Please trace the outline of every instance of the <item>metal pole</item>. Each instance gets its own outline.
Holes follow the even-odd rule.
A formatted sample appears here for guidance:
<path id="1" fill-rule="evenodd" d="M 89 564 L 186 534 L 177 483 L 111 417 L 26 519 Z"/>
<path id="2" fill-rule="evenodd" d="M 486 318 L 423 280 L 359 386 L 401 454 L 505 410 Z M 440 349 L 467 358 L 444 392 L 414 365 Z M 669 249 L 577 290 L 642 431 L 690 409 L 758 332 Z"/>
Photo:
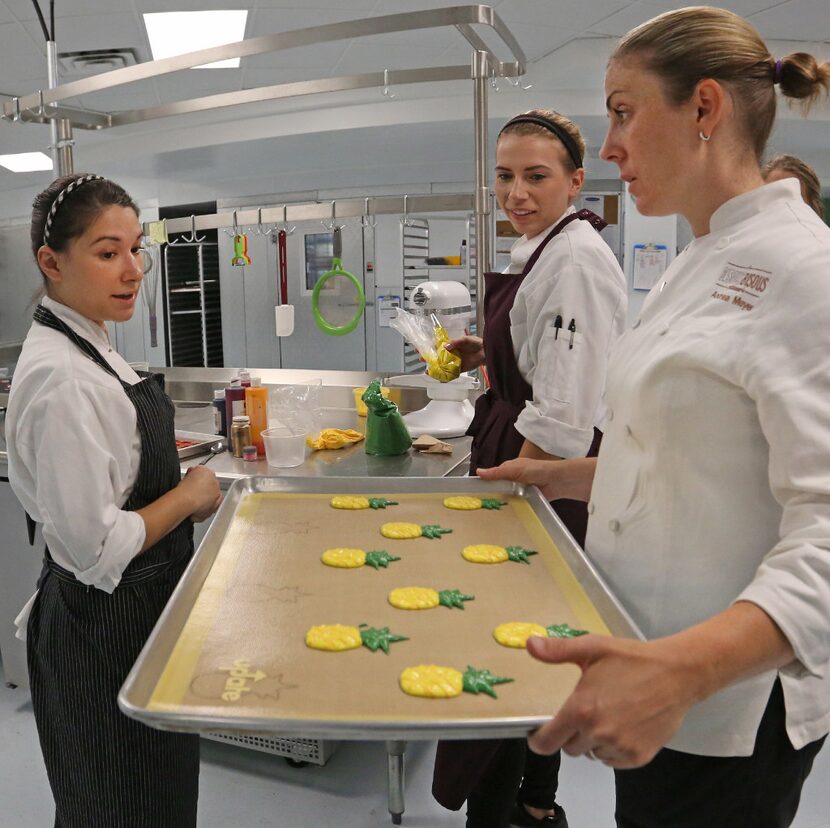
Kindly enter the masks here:
<path id="1" fill-rule="evenodd" d="M 50 121 L 51 153 L 53 165 L 53 173 L 57 177 L 74 173 L 73 153 L 72 148 L 74 144 L 71 122 L 67 119 L 53 118 Z M 57 56 L 57 44 L 53 41 L 47 41 L 47 57 L 48 83 L 50 89 L 56 88 L 59 84 Z"/>
<path id="2" fill-rule="evenodd" d="M 475 167 L 475 208 L 476 264 L 475 268 L 476 288 L 476 334 L 482 337 L 484 325 L 483 309 L 484 305 L 484 273 L 490 270 L 490 224 L 489 220 L 490 204 L 487 168 L 488 156 L 488 96 L 487 87 L 490 71 L 489 54 L 484 51 L 474 51 L 472 58 L 472 73 L 474 88 Z"/>

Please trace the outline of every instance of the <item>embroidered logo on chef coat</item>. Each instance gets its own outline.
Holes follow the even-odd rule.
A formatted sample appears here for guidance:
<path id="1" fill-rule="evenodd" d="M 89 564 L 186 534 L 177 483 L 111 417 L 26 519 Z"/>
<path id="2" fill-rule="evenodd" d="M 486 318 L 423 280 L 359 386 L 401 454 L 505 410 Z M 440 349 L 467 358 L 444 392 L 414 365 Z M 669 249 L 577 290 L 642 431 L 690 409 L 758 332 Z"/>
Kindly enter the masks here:
<path id="1" fill-rule="evenodd" d="M 758 303 L 767 289 L 771 278 L 771 273 L 762 269 L 735 264 L 730 262 L 725 266 L 716 283 L 716 287 L 710 297 L 729 304 L 745 311 L 751 311 Z"/>

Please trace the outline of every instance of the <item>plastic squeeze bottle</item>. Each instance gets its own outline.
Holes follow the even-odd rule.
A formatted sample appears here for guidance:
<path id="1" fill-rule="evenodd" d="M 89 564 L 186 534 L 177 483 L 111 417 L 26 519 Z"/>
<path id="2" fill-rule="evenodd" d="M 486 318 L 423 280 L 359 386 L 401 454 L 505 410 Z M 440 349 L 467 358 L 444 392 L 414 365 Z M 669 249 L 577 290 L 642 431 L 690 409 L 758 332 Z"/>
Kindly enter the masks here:
<path id="1" fill-rule="evenodd" d="M 240 377 L 236 377 L 231 380 L 230 384 L 225 390 L 226 412 L 226 426 L 229 433 L 234 416 L 244 415 L 246 413 L 245 408 L 245 390 L 241 384 Z"/>
<path id="2" fill-rule="evenodd" d="M 264 442 L 261 435 L 262 431 L 268 428 L 268 415 L 267 411 L 268 399 L 268 389 L 262 386 L 260 377 L 251 377 L 251 385 L 245 389 L 245 403 L 246 413 L 250 419 L 251 444 L 255 446 L 260 457 L 265 455 Z"/>

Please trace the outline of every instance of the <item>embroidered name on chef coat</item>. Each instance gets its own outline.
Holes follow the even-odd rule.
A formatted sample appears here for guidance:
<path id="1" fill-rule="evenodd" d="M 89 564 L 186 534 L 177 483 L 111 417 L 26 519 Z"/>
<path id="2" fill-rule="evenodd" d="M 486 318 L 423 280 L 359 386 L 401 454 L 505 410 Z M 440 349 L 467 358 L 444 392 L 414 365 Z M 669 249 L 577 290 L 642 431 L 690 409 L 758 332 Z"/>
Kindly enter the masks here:
<path id="1" fill-rule="evenodd" d="M 732 263 L 727 263 L 719 277 L 711 297 L 729 304 L 745 311 L 751 311 L 762 298 L 769 285 L 771 273 L 755 267 L 748 267 Z"/>

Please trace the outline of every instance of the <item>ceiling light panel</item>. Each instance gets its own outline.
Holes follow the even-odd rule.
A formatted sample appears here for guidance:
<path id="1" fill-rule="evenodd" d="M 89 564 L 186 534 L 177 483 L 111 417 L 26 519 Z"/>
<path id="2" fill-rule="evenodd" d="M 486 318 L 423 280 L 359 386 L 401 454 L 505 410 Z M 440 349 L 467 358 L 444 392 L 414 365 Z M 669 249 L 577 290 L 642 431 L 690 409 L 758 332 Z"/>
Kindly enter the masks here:
<path id="1" fill-rule="evenodd" d="M 149 13 L 143 15 L 154 61 L 217 46 L 244 40 L 248 10 L 215 10 L 208 11 L 171 12 Z M 229 68 L 240 67 L 240 58 L 233 58 L 203 65 L 195 68 Z"/>
<path id="2" fill-rule="evenodd" d="M 41 152 L 26 152 L 23 153 L 0 155 L 0 165 L 16 173 L 47 170 L 51 170 L 53 166 L 51 158 Z"/>

